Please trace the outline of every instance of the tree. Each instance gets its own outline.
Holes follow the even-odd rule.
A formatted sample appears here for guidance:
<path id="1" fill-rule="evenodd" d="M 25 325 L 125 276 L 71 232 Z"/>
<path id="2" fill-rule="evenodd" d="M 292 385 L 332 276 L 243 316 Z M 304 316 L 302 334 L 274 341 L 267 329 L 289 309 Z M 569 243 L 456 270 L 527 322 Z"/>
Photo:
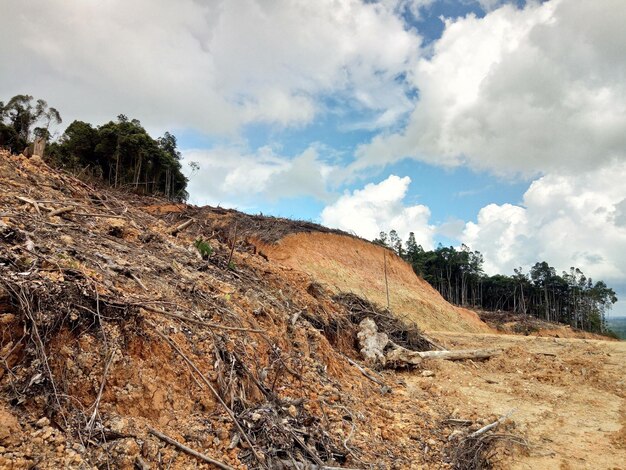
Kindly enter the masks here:
<path id="1" fill-rule="evenodd" d="M 374 239 L 373 243 L 384 247 L 388 247 L 388 238 L 387 234 L 383 231 L 379 232 L 379 237 Z"/>
<path id="2" fill-rule="evenodd" d="M 49 130 L 52 123 L 58 124 L 62 124 L 62 119 L 57 109 L 49 106 L 45 100 L 39 99 L 36 106 L 36 113 L 37 119 L 43 120 L 43 125 L 34 129 L 34 134 L 38 137 L 42 138 L 48 141 L 51 135 Z"/>
<path id="3" fill-rule="evenodd" d="M 44 139 L 48 141 L 50 137 L 50 125 L 53 123 L 59 124 L 62 122 L 60 114 L 55 108 L 49 107 L 46 101 L 41 99 L 37 100 L 35 104 L 32 103 L 33 99 L 32 95 L 16 95 L 9 100 L 6 104 L 0 102 L 0 145 L 8 147 L 11 151 L 16 152 L 23 150 L 32 139 L 33 135 Z M 41 125 L 33 129 L 33 126 L 40 121 Z"/>
<path id="4" fill-rule="evenodd" d="M 551 312 L 552 314 L 549 291 L 551 286 L 551 282 L 556 275 L 556 270 L 552 267 L 549 266 L 547 262 L 544 261 L 540 263 L 538 261 L 531 269 L 530 274 L 535 286 L 543 291 L 543 301 L 545 316 L 546 320 L 550 321 L 552 317 Z"/>
<path id="5" fill-rule="evenodd" d="M 58 165 L 73 170 L 80 168 L 89 168 L 96 174 L 101 177 L 104 173 L 104 162 L 100 160 L 96 154 L 96 147 L 99 143 L 98 136 L 98 131 L 92 127 L 90 123 L 74 120 L 67 128 L 56 146 L 52 146 L 49 152 L 49 156 Z"/>
<path id="6" fill-rule="evenodd" d="M 480 252 L 471 250 L 467 245 L 445 247 L 440 244 L 435 250 L 426 251 L 416 243 L 414 232 L 410 233 L 403 250 L 403 258 L 412 265 L 414 271 L 428 282 L 448 301 L 455 304 L 495 311 L 509 311 L 542 317 L 550 321 L 566 323 L 589 331 L 602 332 L 606 330 L 606 314 L 617 300 L 615 292 L 602 281 L 594 282 L 585 276 L 580 269 L 572 267 L 569 273 L 563 272 L 561 277 L 546 261 L 534 263 L 528 274 L 520 267 L 513 270 L 514 274 L 509 276 L 501 274 L 487 276 L 483 271 L 484 258 Z M 387 234 L 381 233 L 378 243 L 387 243 Z M 395 240 L 396 232 L 391 230 L 389 240 Z"/>
<path id="7" fill-rule="evenodd" d="M 403 257 L 404 251 L 401 238 L 397 234 L 396 230 L 391 230 L 389 233 L 389 246 L 395 251 L 398 256 Z"/>

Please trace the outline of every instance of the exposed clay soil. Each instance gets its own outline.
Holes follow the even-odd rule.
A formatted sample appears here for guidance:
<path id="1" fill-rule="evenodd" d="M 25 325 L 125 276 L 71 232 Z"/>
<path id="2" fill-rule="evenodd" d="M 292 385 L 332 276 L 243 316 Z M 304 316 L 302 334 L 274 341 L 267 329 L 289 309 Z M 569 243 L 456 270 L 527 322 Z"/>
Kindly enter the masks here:
<path id="1" fill-rule="evenodd" d="M 415 323 L 450 349 L 502 347 L 504 354 L 483 362 L 431 362 L 411 371 L 366 371 L 384 386 L 365 377 L 347 358 L 360 362 L 349 310 L 334 298 L 338 292 L 351 292 L 385 306 L 382 249 L 354 237 L 331 233 L 316 233 L 314 224 L 246 216 L 216 208 L 194 208 L 89 185 L 46 166 L 40 159 L 0 154 L 0 468 L 213 468 L 149 433 L 151 427 L 202 453 L 234 468 L 301 468 L 317 464 L 364 469 L 450 468 L 460 429 L 449 418 L 465 419 L 473 431 L 513 408 L 519 408 L 501 427 L 503 432 L 528 440 L 528 449 L 495 447 L 491 463 L 496 468 L 623 468 L 626 460 L 625 376 L 626 343 L 494 334 L 474 313 L 451 306 L 395 256 L 387 258 L 392 312 L 411 324 Z M 193 242 L 200 237 L 210 242 L 213 253 L 203 260 Z M 195 223 L 174 236 L 172 229 L 192 216 Z M 70 206 L 74 209 L 50 218 L 49 211 Z"/>
<path id="2" fill-rule="evenodd" d="M 478 318 L 474 312 L 453 306 L 444 300 L 427 282 L 415 275 L 411 267 L 392 252 L 383 248 L 359 239 L 342 235 L 323 233 L 298 233 L 286 237 L 274 244 L 265 244 L 258 240 L 260 249 L 273 261 L 308 273 L 317 281 L 337 291 L 352 292 L 381 305 L 387 305 L 384 271 L 384 251 L 387 262 L 387 274 L 390 296 L 390 308 L 397 316 L 409 322 L 414 322 L 423 329 L 475 332 L 490 332 L 490 328 Z"/>

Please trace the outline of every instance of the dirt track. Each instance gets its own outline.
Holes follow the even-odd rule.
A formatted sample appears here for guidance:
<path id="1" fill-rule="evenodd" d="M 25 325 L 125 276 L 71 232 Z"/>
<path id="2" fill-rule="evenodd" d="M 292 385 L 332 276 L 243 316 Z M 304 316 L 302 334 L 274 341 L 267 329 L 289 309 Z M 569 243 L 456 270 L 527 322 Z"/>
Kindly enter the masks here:
<path id="1" fill-rule="evenodd" d="M 404 378 L 410 392 L 418 393 L 426 387 L 441 391 L 445 401 L 455 408 L 455 417 L 473 419 L 490 415 L 502 415 L 513 409 L 517 409 L 511 417 L 516 426 L 515 433 L 525 435 L 531 446 L 526 456 L 515 452 L 500 464 L 502 468 L 527 469 L 626 469 L 626 342 L 513 336 L 507 335 L 438 332 L 433 335 L 449 348 L 499 347 L 505 350 L 503 355 L 483 363 L 459 363 L 441 362 L 429 364 L 436 377 L 423 377 L 414 373 L 405 373 Z"/>

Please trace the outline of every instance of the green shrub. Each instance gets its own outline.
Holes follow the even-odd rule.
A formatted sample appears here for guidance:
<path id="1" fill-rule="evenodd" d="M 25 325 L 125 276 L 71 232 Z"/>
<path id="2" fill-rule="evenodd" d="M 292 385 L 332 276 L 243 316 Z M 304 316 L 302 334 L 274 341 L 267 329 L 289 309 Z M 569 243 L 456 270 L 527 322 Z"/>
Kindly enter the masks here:
<path id="1" fill-rule="evenodd" d="M 202 258 L 202 259 L 206 260 L 213 252 L 212 248 L 208 242 L 202 238 L 197 238 L 199 239 L 195 240 L 194 245 L 200 254 Z"/>

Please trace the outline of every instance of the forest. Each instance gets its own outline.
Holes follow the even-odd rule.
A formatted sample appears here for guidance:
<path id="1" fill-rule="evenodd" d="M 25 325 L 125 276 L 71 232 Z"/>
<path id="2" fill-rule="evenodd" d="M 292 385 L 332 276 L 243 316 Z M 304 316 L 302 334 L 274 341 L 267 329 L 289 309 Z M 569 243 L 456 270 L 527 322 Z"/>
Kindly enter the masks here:
<path id="1" fill-rule="evenodd" d="M 51 131 L 51 127 L 63 123 L 59 111 L 49 106 L 45 100 L 39 99 L 35 101 L 31 95 L 16 95 L 5 103 L 0 100 L 0 148 L 5 148 L 15 153 L 32 151 L 33 143 L 38 139 L 45 143 L 45 155 L 41 156 L 52 166 L 100 180 L 116 188 L 129 189 L 146 194 L 161 195 L 175 201 L 187 200 L 187 179 L 182 172 L 181 155 L 177 148 L 176 137 L 168 132 L 156 139 L 150 136 L 138 120 L 129 118 L 121 114 L 113 121 L 97 126 L 78 120 L 73 121 L 58 138 Z"/>
<path id="2" fill-rule="evenodd" d="M 587 331 L 603 333 L 607 330 L 606 315 L 617 300 L 616 293 L 601 280 L 595 282 L 576 266 L 560 274 L 545 261 L 537 262 L 525 273 L 521 267 L 515 269 L 512 275 L 486 275 L 483 270 L 484 259 L 482 254 L 462 244 L 460 248 L 438 246 L 435 250 L 427 251 L 416 243 L 414 232 L 410 233 L 406 242 L 402 241 L 394 229 L 388 233 L 382 232 L 374 242 L 392 250 L 411 265 L 416 273 L 428 282 L 449 302 L 461 306 L 491 311 L 505 311 L 531 315 L 550 321 L 564 323 Z"/>

